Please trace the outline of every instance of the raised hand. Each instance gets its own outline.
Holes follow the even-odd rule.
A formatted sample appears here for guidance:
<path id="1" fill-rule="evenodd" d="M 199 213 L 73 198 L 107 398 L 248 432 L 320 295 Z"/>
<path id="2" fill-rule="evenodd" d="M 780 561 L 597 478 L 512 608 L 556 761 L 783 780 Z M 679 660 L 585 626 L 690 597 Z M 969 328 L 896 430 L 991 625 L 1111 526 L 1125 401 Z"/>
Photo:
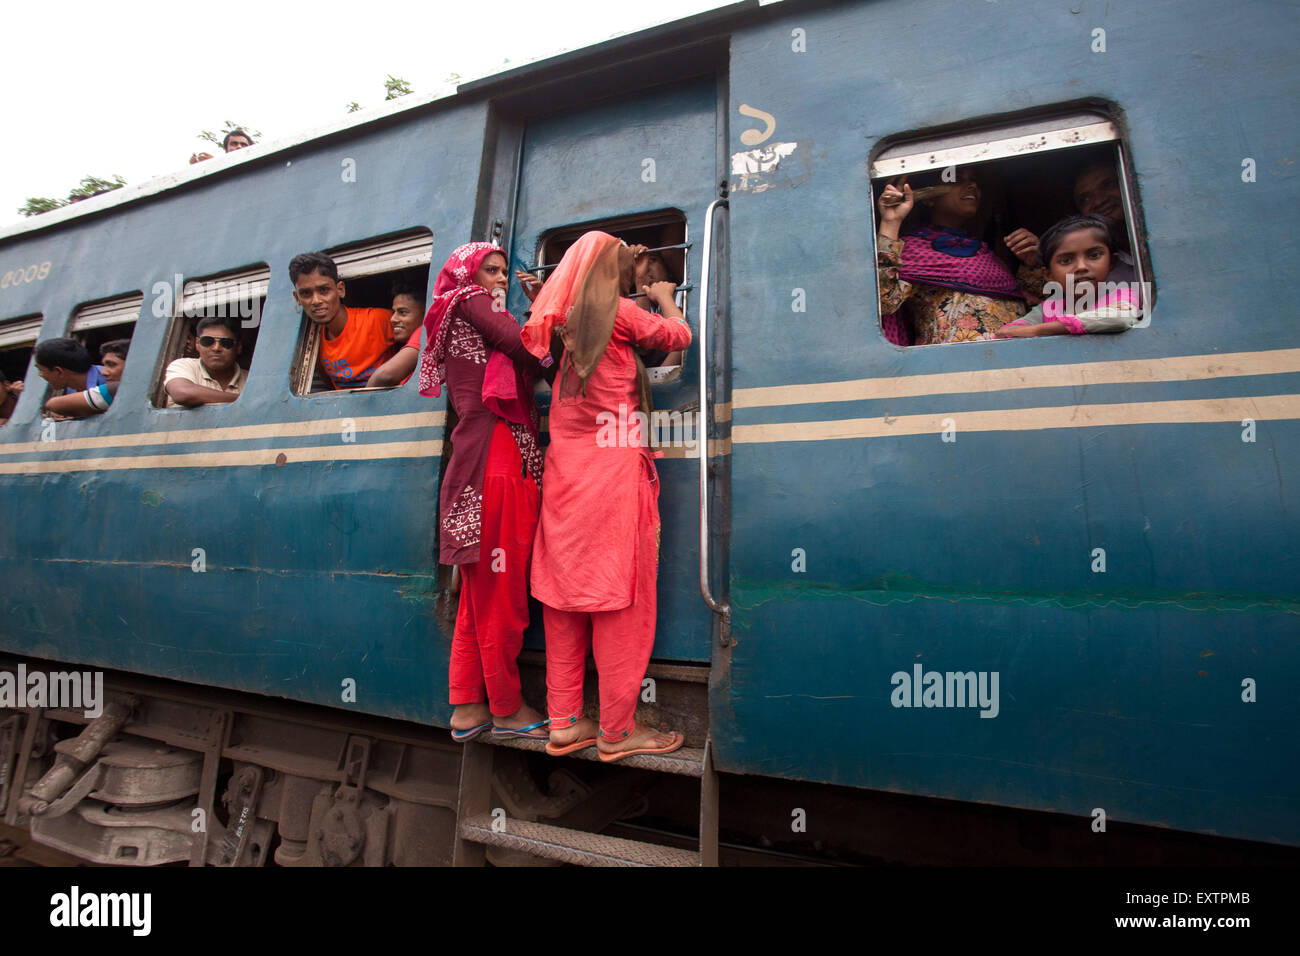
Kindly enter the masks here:
<path id="1" fill-rule="evenodd" d="M 663 306 L 675 304 L 676 284 L 670 281 L 657 281 L 652 284 L 641 286 L 641 294 L 647 296 L 651 301 Z"/>
<path id="2" fill-rule="evenodd" d="M 1038 237 L 1026 229 L 1020 228 L 1005 236 L 1003 241 L 1011 252 L 1026 265 L 1035 267 L 1040 264 L 1038 254 Z"/>
<path id="3" fill-rule="evenodd" d="M 880 233 L 888 238 L 897 239 L 899 226 L 912 210 L 915 202 L 911 188 L 907 183 L 907 176 L 899 177 L 887 184 L 879 200 L 878 207 L 880 222 Z"/>
<path id="4" fill-rule="evenodd" d="M 516 270 L 515 275 L 530 303 L 534 301 L 541 290 L 542 282 L 537 276 L 532 273 L 521 270 Z"/>

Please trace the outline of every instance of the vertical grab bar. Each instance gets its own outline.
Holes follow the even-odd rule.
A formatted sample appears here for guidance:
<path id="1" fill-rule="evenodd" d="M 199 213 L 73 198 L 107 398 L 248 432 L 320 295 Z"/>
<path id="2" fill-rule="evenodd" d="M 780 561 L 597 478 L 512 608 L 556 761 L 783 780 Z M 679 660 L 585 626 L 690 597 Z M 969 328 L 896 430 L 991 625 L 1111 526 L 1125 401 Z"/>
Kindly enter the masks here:
<path id="1" fill-rule="evenodd" d="M 728 205 L 727 199 L 712 200 L 706 211 L 700 284 L 699 361 L 700 422 L 697 431 L 697 443 L 699 451 L 700 581 L 701 594 L 712 611 L 724 618 L 724 637 L 730 614 L 730 605 L 718 602 L 712 594 L 709 581 L 710 560 L 709 555 L 709 497 L 708 478 L 709 456 L 709 427 L 711 419 L 708 397 L 709 376 L 708 341 L 710 280 L 713 248 L 713 221 L 716 207 Z"/>

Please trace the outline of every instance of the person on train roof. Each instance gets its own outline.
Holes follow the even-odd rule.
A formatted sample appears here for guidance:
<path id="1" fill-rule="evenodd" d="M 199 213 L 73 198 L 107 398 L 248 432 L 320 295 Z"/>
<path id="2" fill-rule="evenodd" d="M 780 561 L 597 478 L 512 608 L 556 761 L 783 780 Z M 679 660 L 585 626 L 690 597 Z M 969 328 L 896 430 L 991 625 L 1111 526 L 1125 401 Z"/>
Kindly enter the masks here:
<path id="1" fill-rule="evenodd" d="M 320 352 L 321 370 L 336 390 L 366 386 L 371 376 L 397 352 L 388 308 L 351 308 L 344 305 L 345 286 L 332 259 L 321 251 L 298 254 L 290 261 L 289 269 L 295 299 L 310 322 L 321 327 Z"/>
<path id="2" fill-rule="evenodd" d="M 1111 280 L 1115 242 L 1106 219 L 1095 215 L 1074 215 L 1060 221 L 1045 231 L 1038 245 L 1040 253 L 1047 263 L 1049 297 L 1023 317 L 1000 328 L 994 335 L 998 338 L 1125 331 L 1134 325 L 1140 315 L 1134 283 Z"/>
<path id="3" fill-rule="evenodd" d="M 226 318 L 209 316 L 200 318 L 195 322 L 194 335 L 199 354 L 199 358 L 178 358 L 168 365 L 165 373 L 164 386 L 167 396 L 167 407 L 195 407 L 207 404 L 230 403 L 237 399 L 246 381 L 246 375 L 237 360 L 242 350 L 237 328 Z"/>
<path id="4" fill-rule="evenodd" d="M 225 153 L 229 153 L 253 145 L 253 141 L 250 135 L 242 129 L 233 129 L 226 134 L 222 142 L 222 148 Z M 206 152 L 198 152 L 191 155 L 189 162 L 192 164 L 213 158 L 211 154 Z"/>
<path id="5" fill-rule="evenodd" d="M 505 252 L 490 243 L 472 242 L 455 248 L 437 276 L 432 304 L 423 321 L 427 341 L 420 357 L 419 394 L 437 398 L 445 381 L 457 422 L 451 436 L 452 449 L 440 487 L 439 513 L 439 563 L 459 566 L 461 585 L 449 665 L 450 730 L 452 738 L 463 743 L 489 732 L 495 738 L 547 739 L 546 719 L 523 700 L 517 663 L 529 617 L 527 579 L 540 500 L 543 456 L 538 440 L 539 420 L 532 387 L 542 368 L 523 346 L 517 321 L 501 307 L 509 280 Z"/>
<path id="6" fill-rule="evenodd" d="M 57 390 L 63 390 L 58 394 L 72 394 L 107 382 L 102 365 L 93 364 L 90 354 L 82 344 L 74 339 L 64 337 L 45 340 L 36 344 L 33 356 L 40 377 Z"/>
<path id="7" fill-rule="evenodd" d="M 61 417 L 78 418 L 101 414 L 111 405 L 116 393 L 130 345 L 130 339 L 118 339 L 102 344 L 99 348 L 105 382 L 82 391 L 50 398 L 45 405 L 45 411 Z"/>
<path id="8" fill-rule="evenodd" d="M 971 169 L 960 168 L 954 184 L 939 183 L 921 202 L 928 212 L 928 223 L 900 239 L 899 229 L 916 203 L 906 175 L 887 184 L 879 200 L 878 263 L 882 325 L 887 339 L 899 345 L 923 345 L 978 341 L 1026 312 L 1025 296 L 1016 278 L 988 245 L 972 235 L 980 218 L 983 191 Z"/>
<path id="9" fill-rule="evenodd" d="M 672 282 L 658 281 L 641 290 L 664 314 L 650 314 L 623 295 L 635 276 L 633 251 L 609 234 L 592 231 L 582 236 L 567 252 L 541 290 L 521 335 L 530 352 L 549 364 L 553 330 L 565 345 L 552 391 L 546 480 L 531 572 L 532 593 L 543 603 L 551 732 L 547 752 L 557 756 L 596 745 L 601 761 L 612 762 L 639 753 L 669 753 L 685 743 L 681 733 L 662 732 L 635 722 L 635 707 L 654 644 L 659 540 L 658 479 L 648 441 L 649 388 L 645 370 L 634 349 L 685 350 L 692 334 L 675 302 Z M 600 706 L 598 723 L 584 715 L 584 672 L 589 649 L 595 656 Z"/>
<path id="10" fill-rule="evenodd" d="M 1119 283 L 1130 283 L 1138 281 L 1132 254 L 1127 250 L 1128 233 L 1121 190 L 1115 165 L 1109 159 L 1088 163 L 1078 174 L 1073 184 L 1073 201 L 1080 214 L 1099 216 L 1106 221 L 1115 244 L 1109 281 Z M 1025 282 L 1026 286 L 1041 285 L 1048 280 L 1047 267 L 1041 262 L 1038 237 L 1027 229 L 1018 229 L 1006 237 L 1005 241 L 1009 249 L 1028 266 L 1038 269 L 1037 276 Z"/>
<path id="11" fill-rule="evenodd" d="M 415 287 L 398 279 L 392 286 L 392 312 L 390 320 L 395 341 L 404 343 L 395 356 L 386 362 L 369 377 L 368 386 L 379 386 L 404 385 L 415 370 L 419 359 L 425 296 L 425 286 Z"/>

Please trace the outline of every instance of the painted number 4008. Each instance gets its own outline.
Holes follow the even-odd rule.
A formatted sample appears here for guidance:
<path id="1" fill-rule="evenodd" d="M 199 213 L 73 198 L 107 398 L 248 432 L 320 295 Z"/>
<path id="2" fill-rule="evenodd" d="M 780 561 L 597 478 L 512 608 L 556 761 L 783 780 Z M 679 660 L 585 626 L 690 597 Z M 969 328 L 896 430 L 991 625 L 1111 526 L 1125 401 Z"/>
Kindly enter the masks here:
<path id="1" fill-rule="evenodd" d="M 45 279 L 50 272 L 51 262 L 46 261 L 39 264 L 7 271 L 0 280 L 0 289 Z"/>

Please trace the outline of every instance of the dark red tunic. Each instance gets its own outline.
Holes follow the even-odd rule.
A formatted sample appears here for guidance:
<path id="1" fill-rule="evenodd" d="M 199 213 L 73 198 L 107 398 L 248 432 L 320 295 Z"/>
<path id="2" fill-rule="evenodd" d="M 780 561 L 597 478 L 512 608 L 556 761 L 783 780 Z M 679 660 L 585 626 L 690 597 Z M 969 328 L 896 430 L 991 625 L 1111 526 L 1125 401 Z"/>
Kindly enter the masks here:
<path id="1" fill-rule="evenodd" d="M 541 372 L 540 364 L 522 345 L 519 326 L 511 313 L 494 311 L 492 296 L 476 295 L 459 302 L 447 319 L 445 365 L 449 402 L 459 418 L 451 437 L 452 451 L 440 488 L 440 562 L 444 564 L 467 564 L 479 561 L 482 516 L 481 511 L 485 468 L 495 424 L 502 419 L 484 406 L 482 399 L 485 371 L 493 350 L 505 353 L 515 366 L 519 394 L 527 405 L 532 425 L 511 427 L 524 463 L 540 462 L 541 454 L 536 441 L 537 411 L 532 392 L 532 382 Z"/>

